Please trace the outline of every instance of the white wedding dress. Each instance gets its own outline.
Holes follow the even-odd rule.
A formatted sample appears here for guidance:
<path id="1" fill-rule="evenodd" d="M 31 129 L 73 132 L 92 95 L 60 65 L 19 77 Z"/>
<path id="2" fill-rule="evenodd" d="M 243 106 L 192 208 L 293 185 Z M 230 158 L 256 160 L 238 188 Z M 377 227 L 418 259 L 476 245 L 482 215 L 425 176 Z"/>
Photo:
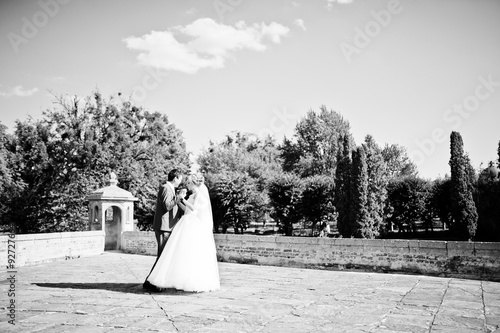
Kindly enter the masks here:
<path id="1" fill-rule="evenodd" d="M 174 288 L 180 290 L 198 292 L 215 290 L 220 289 L 220 282 L 215 243 L 212 231 L 213 227 L 213 218 L 208 190 L 203 183 L 196 193 L 189 198 L 188 202 L 193 203 L 193 210 L 186 207 L 185 213 L 175 226 L 155 266 L 147 279 L 152 284 L 161 288 Z"/>

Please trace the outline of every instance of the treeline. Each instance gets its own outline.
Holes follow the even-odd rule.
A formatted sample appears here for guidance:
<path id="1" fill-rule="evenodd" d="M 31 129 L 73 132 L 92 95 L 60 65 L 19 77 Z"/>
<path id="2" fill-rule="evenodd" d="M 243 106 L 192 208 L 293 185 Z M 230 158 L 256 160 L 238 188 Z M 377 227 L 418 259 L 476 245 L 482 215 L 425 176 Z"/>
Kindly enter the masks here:
<path id="1" fill-rule="evenodd" d="M 431 228 L 433 219 L 438 218 L 460 239 L 500 240 L 500 183 L 496 166 L 500 163 L 500 145 L 498 161 L 481 170 L 475 171 L 463 149 L 462 139 L 456 131 L 451 134 L 450 177 L 431 181 L 418 177 L 417 168 L 408 157 L 405 148 L 396 144 L 379 146 L 369 134 L 362 143 L 356 144 L 350 131 L 350 124 L 338 113 L 323 106 L 317 111 L 311 110 L 296 124 L 293 136 L 278 143 L 273 137 L 261 138 L 253 134 L 237 132 L 229 134 L 222 142 L 211 143 L 199 156 L 197 161 L 206 177 L 211 196 L 216 232 L 226 232 L 229 227 L 242 234 L 251 221 L 274 220 L 283 234 L 292 235 L 294 227 L 299 226 L 315 230 L 322 221 L 337 222 L 341 237 L 384 238 L 393 225 L 403 232 L 413 232 L 418 221 Z M 103 186 L 111 170 L 118 175 L 119 186 L 133 193 L 139 200 L 135 205 L 135 216 L 142 231 L 150 229 L 153 218 L 157 186 L 165 181 L 169 170 L 176 167 L 187 173 L 191 167 L 181 131 L 168 121 L 168 117 L 158 112 L 149 112 L 126 101 L 110 99 L 104 100 L 98 91 L 93 96 L 83 99 L 56 98 L 54 110 L 45 111 L 41 120 L 17 121 L 13 133 L 8 135 L 5 126 L 0 125 L 0 225 L 5 229 L 15 227 L 18 233 L 50 232 L 88 230 L 88 221 L 86 195 Z"/>
<path id="2" fill-rule="evenodd" d="M 350 125 L 339 113 L 322 106 L 318 112 L 311 110 L 297 123 L 292 137 L 284 139 L 281 144 L 270 138 L 260 138 L 253 134 L 234 132 L 221 142 L 211 144 L 200 156 L 198 162 L 207 177 L 211 192 L 217 231 L 224 232 L 231 227 L 240 233 L 248 227 L 251 221 L 274 218 L 283 234 L 292 235 L 294 226 L 299 226 L 313 230 L 323 221 L 336 222 L 341 236 L 367 238 L 385 237 L 394 225 L 401 232 L 416 232 L 417 223 L 422 223 L 426 229 L 432 229 L 434 219 L 440 219 L 451 232 L 454 239 L 500 240 L 500 184 L 496 165 L 500 164 L 500 145 L 499 150 L 499 160 L 478 172 L 474 170 L 468 157 L 463 151 L 463 143 L 459 133 L 451 133 L 450 176 L 443 179 L 430 180 L 419 177 L 416 166 L 408 157 L 405 148 L 396 144 L 379 146 L 371 135 L 367 135 L 363 143 L 356 145 L 350 131 Z"/>

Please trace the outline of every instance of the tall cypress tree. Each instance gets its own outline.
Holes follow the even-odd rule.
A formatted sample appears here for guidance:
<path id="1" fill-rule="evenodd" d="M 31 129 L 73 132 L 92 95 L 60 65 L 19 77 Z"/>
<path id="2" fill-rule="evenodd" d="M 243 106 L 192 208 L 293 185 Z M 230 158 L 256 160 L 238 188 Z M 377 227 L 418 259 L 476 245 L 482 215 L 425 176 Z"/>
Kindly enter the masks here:
<path id="1" fill-rule="evenodd" d="M 469 175 L 470 164 L 463 150 L 463 141 L 460 133 L 453 131 L 450 136 L 450 149 L 451 155 L 449 163 L 451 170 L 451 185 L 452 207 L 452 215 L 456 226 L 457 232 L 461 235 L 470 239 L 474 238 L 476 232 L 478 216 L 472 193 L 472 186 Z"/>
<path id="2" fill-rule="evenodd" d="M 337 155 L 337 164 L 335 176 L 335 206 L 338 213 L 337 226 L 339 233 L 344 237 L 350 237 L 354 234 L 349 220 L 350 218 L 350 209 L 351 199 L 350 195 L 352 162 L 351 155 L 352 151 L 350 141 L 348 136 L 344 135 L 342 139 L 342 146 Z"/>
<path id="3" fill-rule="evenodd" d="M 353 153 L 353 156 L 351 177 L 351 187 L 350 222 L 350 229 L 352 233 L 351 235 L 355 237 L 367 238 L 368 233 L 367 230 L 370 224 L 369 217 L 369 213 L 367 209 L 368 191 L 368 169 L 366 161 L 366 154 L 362 145 Z"/>
<path id="4" fill-rule="evenodd" d="M 368 178 L 368 185 L 367 208 L 369 215 L 369 226 L 366 226 L 366 238 L 376 238 L 385 229 L 384 212 L 387 195 L 388 176 L 386 170 L 386 164 L 380 148 L 371 135 L 367 135 L 363 146 L 366 154 L 366 158 Z"/>

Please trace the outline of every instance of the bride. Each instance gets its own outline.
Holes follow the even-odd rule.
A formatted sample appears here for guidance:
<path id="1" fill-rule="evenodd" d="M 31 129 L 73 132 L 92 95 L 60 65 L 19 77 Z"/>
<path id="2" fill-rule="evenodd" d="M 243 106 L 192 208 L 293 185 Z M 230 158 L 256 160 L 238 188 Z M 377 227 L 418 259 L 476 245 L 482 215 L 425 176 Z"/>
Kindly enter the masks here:
<path id="1" fill-rule="evenodd" d="M 204 183 L 204 177 L 200 174 L 194 174 L 187 177 L 187 188 L 193 192 L 188 200 L 182 199 L 181 203 L 186 207 L 185 213 L 175 226 L 163 250 L 147 280 L 153 285 L 159 288 L 173 288 L 186 291 L 200 292 L 220 289 L 219 273 L 216 254 L 216 249 L 212 231 L 213 227 L 213 222 L 211 206 L 208 190 Z"/>

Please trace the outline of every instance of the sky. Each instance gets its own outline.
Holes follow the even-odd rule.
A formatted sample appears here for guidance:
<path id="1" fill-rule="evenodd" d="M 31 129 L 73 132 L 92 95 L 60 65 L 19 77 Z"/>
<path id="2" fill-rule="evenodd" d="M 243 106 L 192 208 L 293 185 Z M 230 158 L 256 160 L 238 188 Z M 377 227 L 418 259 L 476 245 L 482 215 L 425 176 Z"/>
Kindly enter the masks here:
<path id="1" fill-rule="evenodd" d="M 451 131 L 461 132 L 465 149 L 476 169 L 498 158 L 497 150 L 500 137 L 500 1 L 494 0 L 307 0 L 194 0 L 174 1 L 152 0 L 42 0 L 34 1 L 0 0 L 0 122 L 12 132 L 16 120 L 39 119 L 45 110 L 54 108 L 54 96 L 90 96 L 98 89 L 105 98 L 128 99 L 148 110 L 165 113 L 171 122 L 182 131 L 188 150 L 195 156 L 212 141 L 219 142 L 227 135 L 237 131 L 274 136 L 280 143 L 284 136 L 291 137 L 296 124 L 310 110 L 318 111 L 322 105 L 341 114 L 349 123 L 356 143 L 361 145 L 366 135 L 371 134 L 379 145 L 396 144 L 405 147 L 409 156 L 417 165 L 420 177 L 434 179 L 449 174 L 449 139 Z"/>

